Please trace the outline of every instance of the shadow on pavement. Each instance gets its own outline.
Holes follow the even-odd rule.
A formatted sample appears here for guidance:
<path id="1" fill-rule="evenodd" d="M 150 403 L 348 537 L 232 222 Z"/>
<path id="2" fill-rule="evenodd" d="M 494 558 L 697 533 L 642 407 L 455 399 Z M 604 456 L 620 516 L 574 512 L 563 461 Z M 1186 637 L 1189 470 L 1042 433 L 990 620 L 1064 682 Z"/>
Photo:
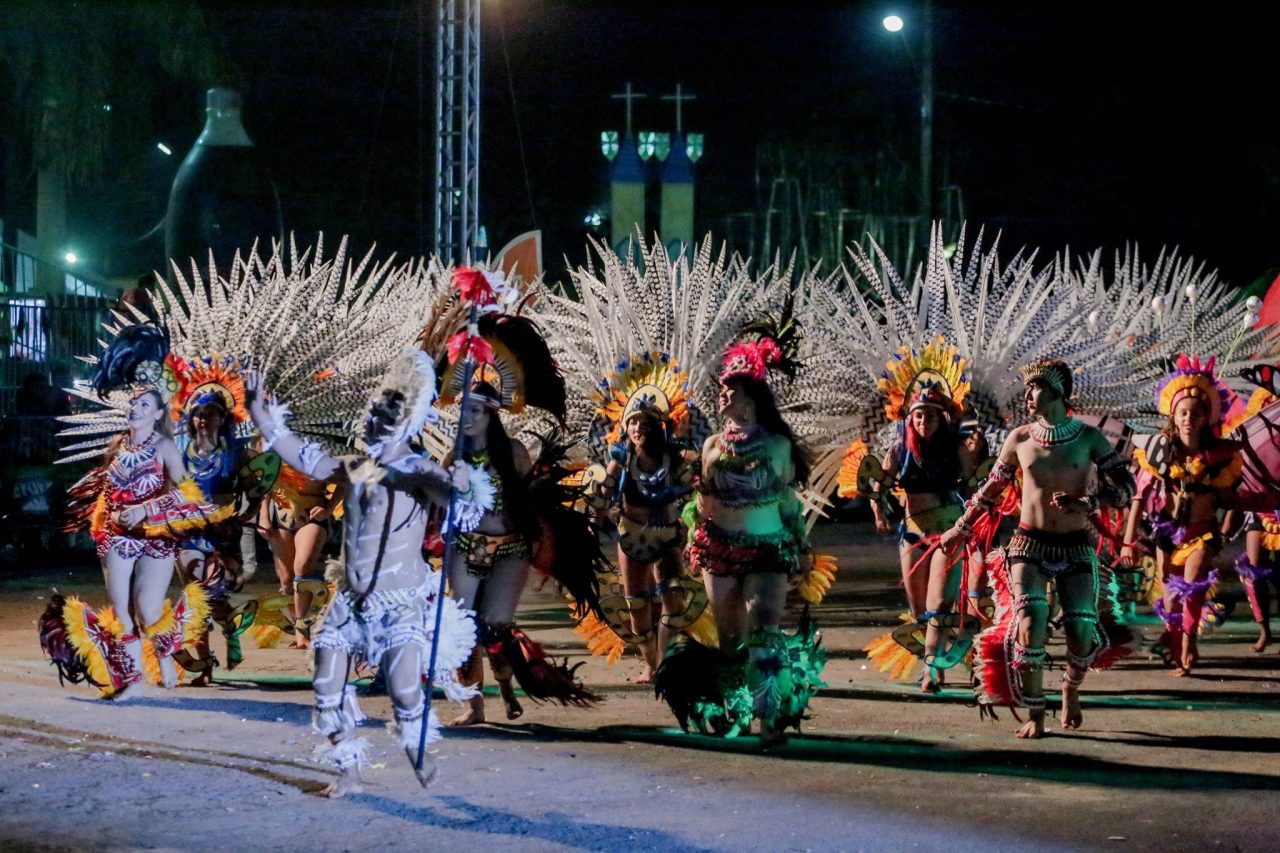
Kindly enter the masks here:
<path id="1" fill-rule="evenodd" d="M 542 840 L 571 847 L 592 850 L 623 849 L 648 849 L 688 853 L 700 853 L 704 848 L 692 846 L 678 836 L 662 831 L 616 825 L 589 823 L 560 812 L 546 812 L 537 819 L 470 802 L 457 796 L 436 796 L 426 805 L 412 804 L 380 795 L 356 794 L 346 800 L 378 812 L 423 826 L 478 834 Z"/>

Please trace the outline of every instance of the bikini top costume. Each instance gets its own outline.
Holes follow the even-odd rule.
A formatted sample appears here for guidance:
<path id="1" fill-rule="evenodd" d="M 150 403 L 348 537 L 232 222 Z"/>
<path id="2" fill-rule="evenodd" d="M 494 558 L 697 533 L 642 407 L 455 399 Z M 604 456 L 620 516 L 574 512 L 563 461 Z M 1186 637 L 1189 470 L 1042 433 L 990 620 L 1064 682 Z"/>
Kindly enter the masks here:
<path id="1" fill-rule="evenodd" d="M 692 473 L 689 466 L 685 465 L 679 451 L 667 451 L 663 464 L 655 472 L 645 472 L 640 469 L 637 456 L 633 454 L 626 465 L 622 496 L 627 506 L 631 507 L 657 509 L 669 506 L 689 490 L 692 483 Z"/>
<path id="2" fill-rule="evenodd" d="M 734 508 L 746 508 L 764 506 L 777 503 L 791 491 L 792 484 L 784 482 L 774 467 L 770 447 L 770 436 L 757 426 L 749 430 L 728 430 L 716 437 L 715 442 L 720 454 L 705 473 L 701 481 L 700 494 L 715 498 L 723 506 Z"/>

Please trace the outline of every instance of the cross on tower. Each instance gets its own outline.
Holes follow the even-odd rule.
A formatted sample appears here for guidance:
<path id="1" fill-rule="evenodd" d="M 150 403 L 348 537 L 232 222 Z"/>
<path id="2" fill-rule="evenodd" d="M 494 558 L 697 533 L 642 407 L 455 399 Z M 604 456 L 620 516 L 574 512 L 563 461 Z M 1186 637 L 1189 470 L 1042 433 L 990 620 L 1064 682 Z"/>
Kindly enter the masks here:
<path id="1" fill-rule="evenodd" d="M 632 133 L 633 101 L 646 97 L 648 95 L 641 93 L 633 92 L 631 83 L 627 81 L 624 93 L 611 94 L 611 98 L 617 100 L 624 100 L 626 103 L 626 119 L 625 134 L 629 137 Z"/>
<path id="2" fill-rule="evenodd" d="M 675 93 L 670 95 L 662 95 L 661 99 L 665 101 L 674 101 L 676 108 L 676 131 L 678 134 L 683 132 L 682 125 L 682 102 L 696 100 L 696 95 L 682 93 L 682 84 L 677 84 L 675 88 Z"/>

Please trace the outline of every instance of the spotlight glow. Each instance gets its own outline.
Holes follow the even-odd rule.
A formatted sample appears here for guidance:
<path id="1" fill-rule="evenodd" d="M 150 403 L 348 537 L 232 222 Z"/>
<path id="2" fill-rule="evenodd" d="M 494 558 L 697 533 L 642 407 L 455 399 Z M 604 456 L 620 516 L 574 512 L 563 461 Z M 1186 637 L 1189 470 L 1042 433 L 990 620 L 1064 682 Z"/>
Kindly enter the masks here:
<path id="1" fill-rule="evenodd" d="M 899 15 L 888 15 L 883 19 L 882 23 L 885 29 L 892 33 L 900 32 L 904 26 L 904 21 Z"/>
<path id="2" fill-rule="evenodd" d="M 169 146 L 162 142 L 158 142 L 157 147 L 161 152 L 167 156 L 171 156 L 172 152 Z"/>
<path id="3" fill-rule="evenodd" d="M 73 264 L 77 263 L 79 259 L 77 253 L 69 251 L 64 254 L 64 260 L 69 264 Z"/>

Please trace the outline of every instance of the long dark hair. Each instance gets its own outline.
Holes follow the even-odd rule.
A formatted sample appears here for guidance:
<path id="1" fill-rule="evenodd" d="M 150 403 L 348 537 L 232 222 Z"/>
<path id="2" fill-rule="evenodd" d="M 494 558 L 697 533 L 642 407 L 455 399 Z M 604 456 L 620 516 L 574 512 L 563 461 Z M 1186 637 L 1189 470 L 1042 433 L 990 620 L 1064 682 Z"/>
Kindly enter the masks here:
<path id="1" fill-rule="evenodd" d="M 786 438 L 790 444 L 792 461 L 796 482 L 801 485 L 806 485 L 812 466 L 812 454 L 782 417 L 772 390 L 766 381 L 753 379 L 745 376 L 737 376 L 729 379 L 725 384 L 739 389 L 745 392 L 755 405 L 757 424 L 768 433 Z"/>
<path id="2" fill-rule="evenodd" d="M 651 414 L 640 414 L 632 417 L 642 417 L 648 420 L 651 426 L 648 438 L 648 443 L 653 457 L 664 462 L 672 449 L 665 425 L 655 416 Z M 639 455 L 640 447 L 634 444 L 628 435 L 624 423 L 623 437 L 627 444 Z"/>
<path id="3" fill-rule="evenodd" d="M 514 459 L 513 443 L 504 426 L 497 410 L 490 410 L 486 434 L 486 447 L 490 464 L 497 473 L 501 481 L 505 501 L 504 510 L 512 520 L 516 530 L 527 538 L 535 538 L 538 533 L 538 524 L 526 500 L 522 499 L 523 480 L 516 467 Z M 497 389 L 489 383 L 481 381 L 474 384 L 471 393 L 477 397 L 495 400 L 501 399 Z"/>
<path id="4" fill-rule="evenodd" d="M 1178 457 L 1186 456 L 1190 451 L 1181 440 L 1178 429 L 1174 421 L 1174 416 L 1171 411 L 1165 426 L 1159 431 L 1169 440 L 1170 446 Z M 1205 423 L 1201 426 L 1200 437 L 1200 451 L 1208 451 L 1222 440 L 1214 434 L 1213 425 L 1209 422 L 1208 413 L 1208 407 L 1199 400 L 1192 400 L 1200 406 L 1205 415 Z"/>

